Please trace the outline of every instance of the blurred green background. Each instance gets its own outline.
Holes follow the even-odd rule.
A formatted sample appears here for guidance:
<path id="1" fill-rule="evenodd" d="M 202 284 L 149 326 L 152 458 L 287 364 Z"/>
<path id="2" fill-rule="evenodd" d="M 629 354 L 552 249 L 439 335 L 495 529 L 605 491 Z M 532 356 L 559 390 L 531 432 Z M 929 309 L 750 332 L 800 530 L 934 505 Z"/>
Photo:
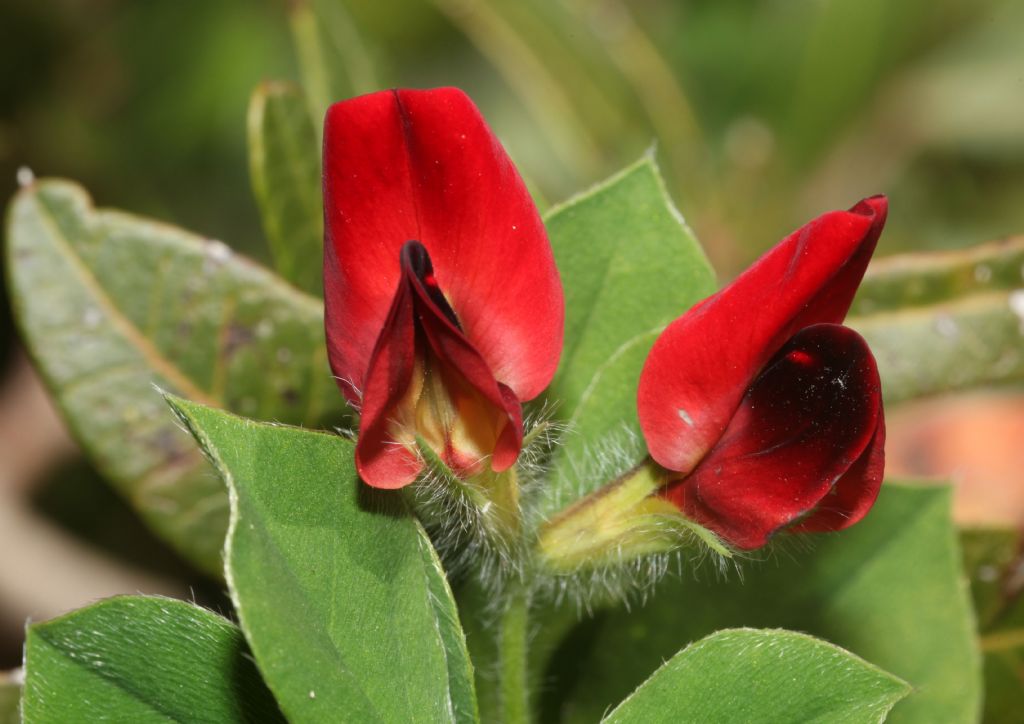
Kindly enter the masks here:
<path id="1" fill-rule="evenodd" d="M 460 85 L 477 101 L 543 199 L 557 201 L 630 162 L 654 143 L 673 195 L 726 277 L 807 217 L 878 191 L 892 196 L 892 213 L 882 250 L 961 246 L 1024 230 L 1024 12 L 1015 0 L 674 0 L 516 0 L 309 0 L 323 22 L 318 48 L 338 71 L 322 83 L 306 82 L 311 92 L 326 99 L 391 86 Z M 17 167 L 75 178 L 91 189 L 100 203 L 158 216 L 263 256 L 261 232 L 249 189 L 245 156 L 245 114 L 248 95 L 261 78 L 299 78 L 303 56 L 313 52 L 307 33 L 296 53 L 292 32 L 305 1 L 163 0 L 4 0 L 0 7 L 0 189 L 6 199 L 14 190 Z"/>
<path id="2" fill-rule="evenodd" d="M 268 254 L 249 182 L 246 152 L 246 111 L 250 93 L 261 79 L 300 79 L 316 104 L 389 86 L 460 85 L 475 99 L 545 206 L 610 175 L 654 145 L 672 194 L 724 278 L 729 278 L 784 234 L 826 209 L 850 206 L 863 196 L 885 192 L 891 199 L 890 219 L 879 254 L 915 249 L 963 247 L 1024 231 L 1024 4 L 1017 0 L 599 0 L 146 0 L 1 0 L 0 19 L 0 197 L 11 198 L 19 168 L 76 179 L 91 191 L 98 203 L 165 219 L 266 260 Z M 79 463 L 34 492 L 37 506 L 99 547 L 128 561 L 145 562 L 191 583 L 198 579 L 154 542 L 104 484 Z M 16 345 L 8 308 L 0 309 L 0 357 L 9 363 Z M 0 669 L 17 661 L 17 634 L 0 632 Z M 327 74 L 316 72 L 315 56 L 326 61 Z"/>

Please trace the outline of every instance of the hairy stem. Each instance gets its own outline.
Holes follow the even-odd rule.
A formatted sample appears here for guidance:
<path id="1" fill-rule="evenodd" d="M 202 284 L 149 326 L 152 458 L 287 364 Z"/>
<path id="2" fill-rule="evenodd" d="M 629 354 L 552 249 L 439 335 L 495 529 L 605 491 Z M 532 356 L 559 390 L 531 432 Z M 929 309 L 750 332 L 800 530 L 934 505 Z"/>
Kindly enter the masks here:
<path id="1" fill-rule="evenodd" d="M 513 584 L 500 620 L 499 642 L 500 691 L 504 724 L 524 724 L 530 721 L 530 713 L 528 687 L 528 645 L 529 623 L 529 598 L 527 590 L 520 584 Z"/>

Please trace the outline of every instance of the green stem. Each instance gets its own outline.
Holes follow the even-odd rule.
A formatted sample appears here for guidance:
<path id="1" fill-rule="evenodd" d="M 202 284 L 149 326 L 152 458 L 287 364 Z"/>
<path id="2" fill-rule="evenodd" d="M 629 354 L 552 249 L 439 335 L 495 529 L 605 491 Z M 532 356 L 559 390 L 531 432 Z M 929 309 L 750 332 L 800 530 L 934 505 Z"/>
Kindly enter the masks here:
<path id="1" fill-rule="evenodd" d="M 587 568 L 597 568 L 655 553 L 676 551 L 694 537 L 722 557 L 731 557 L 731 552 L 715 534 L 683 516 L 676 506 L 656 493 L 668 480 L 666 471 L 649 458 L 638 466 L 561 511 L 540 528 L 537 538 L 537 551 L 540 563 L 551 573 L 564 574 Z"/>
<path id="2" fill-rule="evenodd" d="M 514 583 L 500 621 L 499 647 L 500 655 L 500 691 L 504 724 L 524 724 L 530 721 L 530 714 L 528 688 L 528 652 L 529 598 L 524 586 Z"/>

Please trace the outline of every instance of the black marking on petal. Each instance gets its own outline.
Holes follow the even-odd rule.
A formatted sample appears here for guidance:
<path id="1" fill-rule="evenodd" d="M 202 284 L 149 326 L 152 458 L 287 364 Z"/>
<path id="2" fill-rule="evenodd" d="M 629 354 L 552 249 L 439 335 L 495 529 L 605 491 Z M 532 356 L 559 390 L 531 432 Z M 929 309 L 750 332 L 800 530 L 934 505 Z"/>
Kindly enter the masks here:
<path id="1" fill-rule="evenodd" d="M 454 326 L 461 330 L 461 326 L 455 313 L 442 292 L 434 275 L 433 266 L 428 251 L 422 243 L 416 240 L 408 240 L 403 246 L 400 253 L 400 263 L 403 270 L 413 276 L 420 287 L 437 307 Z"/>

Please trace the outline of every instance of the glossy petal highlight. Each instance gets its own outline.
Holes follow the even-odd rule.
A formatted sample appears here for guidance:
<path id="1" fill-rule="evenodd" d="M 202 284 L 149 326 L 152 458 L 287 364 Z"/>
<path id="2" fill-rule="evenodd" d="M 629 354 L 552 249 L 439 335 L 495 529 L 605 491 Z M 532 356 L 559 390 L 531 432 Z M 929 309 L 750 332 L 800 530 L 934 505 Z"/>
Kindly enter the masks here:
<path id="1" fill-rule="evenodd" d="M 782 346 L 800 330 L 816 323 L 838 323 L 844 318 L 876 244 L 888 211 L 885 197 L 871 197 L 847 211 L 832 212 L 819 217 L 787 237 L 727 287 L 702 302 L 667 327 L 653 347 L 642 372 L 638 392 L 638 415 L 652 457 L 665 468 L 683 473 L 693 470 L 722 436 L 755 377 Z"/>

